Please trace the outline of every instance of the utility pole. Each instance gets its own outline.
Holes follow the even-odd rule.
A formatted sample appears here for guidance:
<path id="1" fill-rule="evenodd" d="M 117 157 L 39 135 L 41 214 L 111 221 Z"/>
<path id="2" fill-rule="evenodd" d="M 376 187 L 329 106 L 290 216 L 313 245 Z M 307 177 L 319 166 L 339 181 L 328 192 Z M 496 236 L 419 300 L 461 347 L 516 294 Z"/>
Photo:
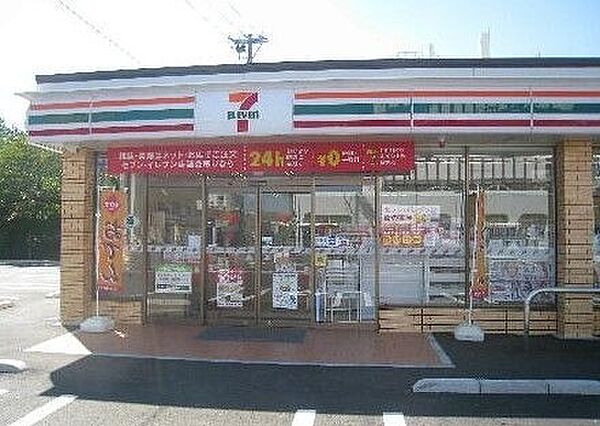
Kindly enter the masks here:
<path id="1" fill-rule="evenodd" d="M 234 38 L 230 36 L 228 38 L 233 45 L 234 48 L 238 54 L 240 58 L 242 53 L 247 52 L 247 59 L 246 63 L 249 64 L 253 63 L 254 57 L 258 52 L 263 43 L 267 43 L 269 41 L 268 38 L 262 35 L 255 36 L 251 34 L 245 34 L 240 38 Z M 259 46 L 255 51 L 253 47 L 255 44 Z"/>

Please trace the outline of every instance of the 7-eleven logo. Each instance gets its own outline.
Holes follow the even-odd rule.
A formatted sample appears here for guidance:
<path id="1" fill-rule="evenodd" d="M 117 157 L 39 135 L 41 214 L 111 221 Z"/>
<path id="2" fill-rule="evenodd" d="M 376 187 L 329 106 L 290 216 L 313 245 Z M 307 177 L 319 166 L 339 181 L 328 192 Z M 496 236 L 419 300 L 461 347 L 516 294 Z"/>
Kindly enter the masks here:
<path id="1" fill-rule="evenodd" d="M 252 110 L 250 109 L 258 102 L 259 98 L 258 92 L 234 92 L 229 94 L 229 102 L 235 104 L 239 104 L 238 110 L 233 110 L 227 111 L 227 120 L 237 120 L 237 133 L 248 132 L 249 128 L 249 120 L 255 120 L 260 118 L 259 110 L 256 109 Z"/>

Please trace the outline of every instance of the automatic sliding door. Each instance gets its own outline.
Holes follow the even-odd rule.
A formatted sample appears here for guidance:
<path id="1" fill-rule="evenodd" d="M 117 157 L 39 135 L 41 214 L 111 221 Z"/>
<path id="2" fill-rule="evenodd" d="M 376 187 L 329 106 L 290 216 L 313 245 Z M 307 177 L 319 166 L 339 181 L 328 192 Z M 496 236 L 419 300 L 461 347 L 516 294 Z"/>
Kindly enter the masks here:
<path id="1" fill-rule="evenodd" d="M 262 192 L 260 205 L 262 257 L 260 290 L 261 302 L 259 315 L 261 320 L 267 324 L 286 323 L 297 321 L 310 321 L 311 317 L 313 300 L 311 289 L 312 268 L 311 261 L 312 244 L 311 235 L 311 192 L 298 192 L 281 188 L 281 191 L 271 189 Z"/>
<path id="2" fill-rule="evenodd" d="M 207 186 L 206 233 L 207 237 L 206 256 L 206 281 L 205 303 L 208 322 L 217 322 L 249 325 L 256 323 L 257 307 L 256 288 L 257 282 L 256 277 L 257 207 L 257 189 L 252 187 L 214 182 Z"/>

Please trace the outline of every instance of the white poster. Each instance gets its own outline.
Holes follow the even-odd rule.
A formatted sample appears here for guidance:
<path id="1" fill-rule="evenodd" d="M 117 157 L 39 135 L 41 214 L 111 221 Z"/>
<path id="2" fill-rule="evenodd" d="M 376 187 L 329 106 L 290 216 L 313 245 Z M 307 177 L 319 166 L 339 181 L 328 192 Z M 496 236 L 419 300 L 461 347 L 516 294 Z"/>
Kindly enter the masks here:
<path id="1" fill-rule="evenodd" d="M 272 300 L 273 308 L 287 309 L 294 310 L 298 309 L 298 273 L 273 273 L 272 280 L 273 289 L 272 294 L 273 302 Z"/>
<path id="2" fill-rule="evenodd" d="M 222 269 L 217 272 L 217 281 L 216 285 L 217 295 L 217 307 L 243 307 L 243 277 L 242 270 Z"/>
<path id="3" fill-rule="evenodd" d="M 165 264 L 161 265 L 158 265 L 155 271 L 155 293 L 191 293 L 192 279 L 192 269 L 191 265 L 181 264 Z"/>

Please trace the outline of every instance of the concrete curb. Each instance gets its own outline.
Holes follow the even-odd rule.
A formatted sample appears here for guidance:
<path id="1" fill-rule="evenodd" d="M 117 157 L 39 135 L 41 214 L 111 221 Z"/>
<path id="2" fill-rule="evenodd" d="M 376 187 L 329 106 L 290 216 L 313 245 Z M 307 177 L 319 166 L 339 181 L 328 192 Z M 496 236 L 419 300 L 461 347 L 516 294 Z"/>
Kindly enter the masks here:
<path id="1" fill-rule="evenodd" d="M 24 371 L 28 368 L 25 362 L 23 361 L 12 359 L 0 359 L 0 373 L 20 373 Z"/>
<path id="2" fill-rule="evenodd" d="M 413 393 L 445 393 L 468 394 L 539 394 L 570 395 L 600 395 L 600 380 L 566 379 L 486 379 L 464 378 L 426 378 L 418 381 L 412 386 Z"/>

